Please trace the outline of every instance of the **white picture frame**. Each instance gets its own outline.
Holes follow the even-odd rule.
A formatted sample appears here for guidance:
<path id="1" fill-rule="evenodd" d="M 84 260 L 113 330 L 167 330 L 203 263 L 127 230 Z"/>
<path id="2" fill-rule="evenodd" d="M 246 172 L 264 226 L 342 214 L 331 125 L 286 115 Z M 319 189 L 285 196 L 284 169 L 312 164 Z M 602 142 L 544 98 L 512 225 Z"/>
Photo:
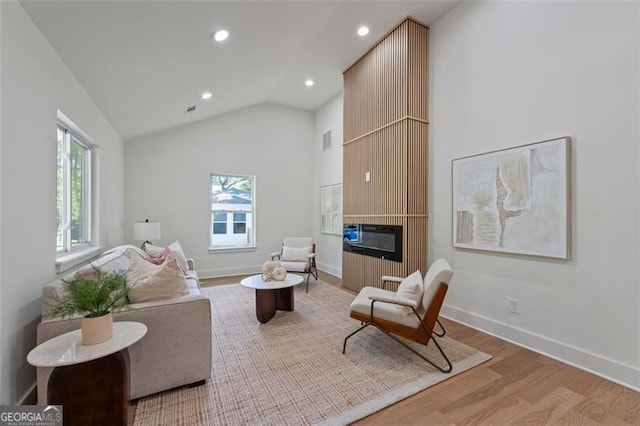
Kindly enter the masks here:
<path id="1" fill-rule="evenodd" d="M 325 234 L 338 235 L 342 235 L 343 220 L 342 219 L 342 183 L 330 185 L 320 187 L 320 232 Z"/>

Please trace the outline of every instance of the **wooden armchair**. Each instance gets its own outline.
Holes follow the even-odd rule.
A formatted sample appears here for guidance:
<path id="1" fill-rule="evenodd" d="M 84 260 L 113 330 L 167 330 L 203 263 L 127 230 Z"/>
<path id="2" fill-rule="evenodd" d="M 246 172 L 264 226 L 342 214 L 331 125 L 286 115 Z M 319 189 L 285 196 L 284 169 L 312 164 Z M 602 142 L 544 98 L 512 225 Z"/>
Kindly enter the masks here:
<path id="1" fill-rule="evenodd" d="M 284 268 L 289 272 L 301 272 L 306 274 L 306 292 L 308 292 L 309 281 L 311 274 L 317 281 L 318 275 L 315 258 L 316 256 L 316 246 L 311 237 L 289 237 L 284 239 L 280 252 L 275 252 L 271 253 L 271 260 L 278 260 Z"/>
<path id="2" fill-rule="evenodd" d="M 444 373 L 450 373 L 452 366 L 448 358 L 435 338 L 444 336 L 445 332 L 438 320 L 438 316 L 446 294 L 453 271 L 445 259 L 438 259 L 432 264 L 423 281 L 419 270 L 415 272 L 405 279 L 386 276 L 382 277 L 383 282 L 401 282 L 397 292 L 371 287 L 364 287 L 349 307 L 349 313 L 352 318 L 361 321 L 363 325 L 344 339 L 343 353 L 345 353 L 347 340 L 354 335 L 370 325 L 377 328 Z M 438 365 L 396 337 L 396 335 L 416 342 L 426 346 L 431 339 L 444 359 L 446 366 Z M 436 322 L 441 326 L 441 332 L 434 332 Z"/>

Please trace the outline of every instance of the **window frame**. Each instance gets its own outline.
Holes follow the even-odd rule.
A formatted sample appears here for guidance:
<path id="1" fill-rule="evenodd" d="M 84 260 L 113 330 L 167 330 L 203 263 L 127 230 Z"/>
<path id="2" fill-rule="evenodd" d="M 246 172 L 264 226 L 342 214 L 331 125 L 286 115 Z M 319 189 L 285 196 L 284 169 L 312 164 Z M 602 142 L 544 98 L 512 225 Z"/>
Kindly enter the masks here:
<path id="1" fill-rule="evenodd" d="M 257 247 L 256 242 L 257 237 L 256 222 L 256 196 L 257 180 L 255 175 L 251 175 L 224 173 L 210 173 L 209 180 L 210 189 L 209 196 L 211 213 L 210 217 L 209 242 L 209 253 L 222 252 L 249 251 L 255 251 Z M 237 178 L 250 179 L 251 183 L 251 210 L 243 212 L 236 212 L 225 210 L 214 210 L 212 205 L 213 189 L 213 180 L 214 176 L 230 177 Z M 215 212 L 224 212 L 225 214 L 232 213 L 242 213 L 250 215 L 251 219 L 247 221 L 245 215 L 245 228 L 250 228 L 249 243 L 237 246 L 232 245 L 228 246 L 213 246 L 213 216 Z M 230 224 L 231 226 L 231 235 L 241 235 L 233 233 L 235 221 L 232 219 Z M 227 217 L 227 235 L 229 235 L 229 221 Z"/>
<path id="2" fill-rule="evenodd" d="M 71 123 L 59 118 L 56 125 L 56 200 L 58 197 L 58 153 L 58 130 L 63 133 L 62 160 L 62 219 L 62 245 L 58 247 L 58 224 L 56 228 L 56 258 L 58 259 L 90 249 L 93 245 L 93 217 L 92 213 L 93 195 L 93 174 L 92 167 L 94 146 L 88 142 L 88 138 L 84 135 Z M 72 145 L 81 147 L 83 151 L 82 170 L 82 243 L 73 243 L 71 221 L 72 213 L 72 196 L 71 155 Z M 56 201 L 56 216 L 57 218 L 59 205 Z"/>

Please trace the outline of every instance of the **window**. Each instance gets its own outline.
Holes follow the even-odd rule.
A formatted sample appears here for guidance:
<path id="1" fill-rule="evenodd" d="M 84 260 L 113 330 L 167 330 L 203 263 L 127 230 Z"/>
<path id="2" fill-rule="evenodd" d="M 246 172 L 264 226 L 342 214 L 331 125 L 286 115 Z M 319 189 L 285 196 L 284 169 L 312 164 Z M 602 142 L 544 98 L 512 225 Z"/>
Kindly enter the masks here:
<path id="1" fill-rule="evenodd" d="M 213 234 L 227 234 L 227 212 L 213 212 Z"/>
<path id="2" fill-rule="evenodd" d="M 211 174 L 211 197 L 212 225 L 210 231 L 210 249 L 223 249 L 246 248 L 255 246 L 255 177 L 249 176 L 242 176 Z"/>
<path id="3" fill-rule="evenodd" d="M 233 217 L 234 234 L 245 234 L 246 232 L 246 213 L 235 213 L 234 212 Z"/>
<path id="4" fill-rule="evenodd" d="M 88 144 L 78 135 L 62 123 L 58 123 L 57 132 L 57 224 L 56 247 L 58 254 L 65 254 L 78 248 L 88 246 L 91 241 L 90 229 L 91 183 L 90 179 L 91 173 L 91 150 Z"/>

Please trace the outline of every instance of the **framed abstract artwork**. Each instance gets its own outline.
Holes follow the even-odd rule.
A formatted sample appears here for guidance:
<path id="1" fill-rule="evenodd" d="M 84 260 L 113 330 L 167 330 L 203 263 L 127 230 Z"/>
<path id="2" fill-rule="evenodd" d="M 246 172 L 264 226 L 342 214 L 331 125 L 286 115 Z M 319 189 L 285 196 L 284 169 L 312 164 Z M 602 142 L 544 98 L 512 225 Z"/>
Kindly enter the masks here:
<path id="1" fill-rule="evenodd" d="M 342 235 L 342 184 L 336 184 L 332 185 L 324 186 L 320 188 L 320 216 L 321 220 L 320 229 L 321 233 L 337 235 Z"/>
<path id="2" fill-rule="evenodd" d="M 453 216 L 453 247 L 566 259 L 570 259 L 571 228 L 570 224 L 571 176 L 571 141 L 569 136 L 487 153 L 452 160 Z"/>

